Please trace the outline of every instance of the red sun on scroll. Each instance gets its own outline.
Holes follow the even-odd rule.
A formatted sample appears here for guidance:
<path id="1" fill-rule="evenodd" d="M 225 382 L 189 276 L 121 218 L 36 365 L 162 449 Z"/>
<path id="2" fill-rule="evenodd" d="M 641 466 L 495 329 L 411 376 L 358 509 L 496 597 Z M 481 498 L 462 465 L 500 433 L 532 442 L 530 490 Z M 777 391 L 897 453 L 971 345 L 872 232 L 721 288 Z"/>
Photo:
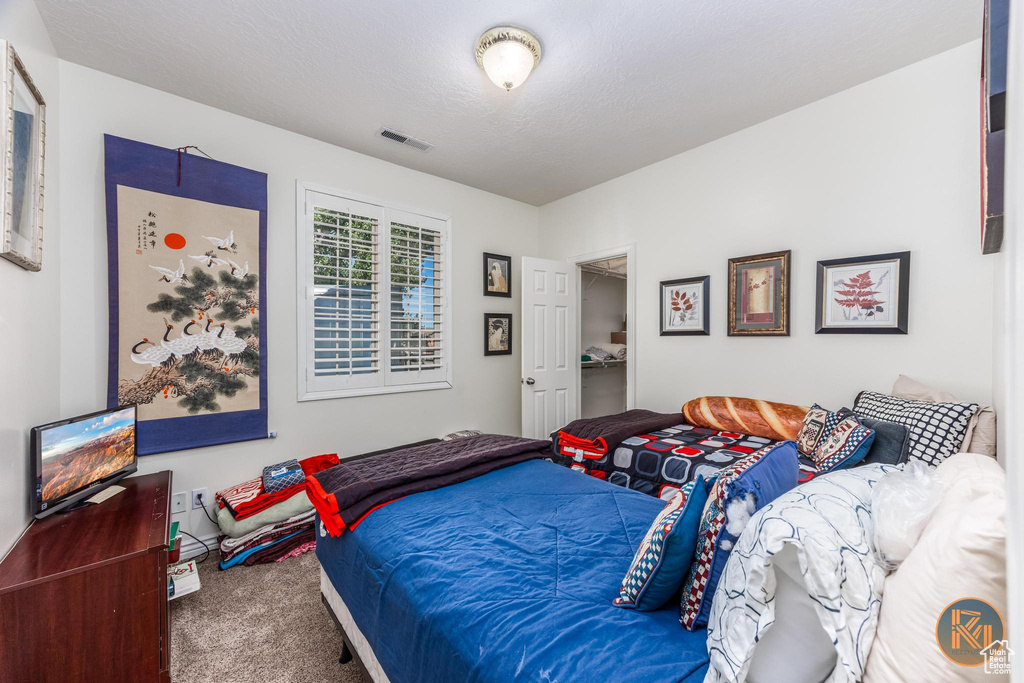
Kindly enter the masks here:
<path id="1" fill-rule="evenodd" d="M 164 242 L 167 247 L 175 250 L 184 248 L 186 244 L 185 238 L 181 234 L 174 232 L 170 232 L 164 238 Z"/>

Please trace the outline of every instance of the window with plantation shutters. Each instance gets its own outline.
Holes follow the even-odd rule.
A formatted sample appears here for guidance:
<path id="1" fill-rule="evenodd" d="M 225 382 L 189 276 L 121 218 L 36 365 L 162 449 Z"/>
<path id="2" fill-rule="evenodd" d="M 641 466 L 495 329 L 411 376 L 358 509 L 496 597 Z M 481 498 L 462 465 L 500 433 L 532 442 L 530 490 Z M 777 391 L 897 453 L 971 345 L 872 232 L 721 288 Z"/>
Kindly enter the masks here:
<path id="1" fill-rule="evenodd" d="M 304 227 L 300 249 L 300 309 L 306 312 L 299 324 L 300 363 L 299 400 L 450 387 L 447 303 L 448 297 L 447 249 L 448 221 L 440 218 L 312 190 L 299 183 L 299 214 Z"/>
<path id="2" fill-rule="evenodd" d="M 433 381 L 441 375 L 445 333 L 442 289 L 446 274 L 442 268 L 443 222 L 394 211 L 389 220 L 390 304 L 389 309 L 390 343 L 389 372 L 399 381 Z"/>

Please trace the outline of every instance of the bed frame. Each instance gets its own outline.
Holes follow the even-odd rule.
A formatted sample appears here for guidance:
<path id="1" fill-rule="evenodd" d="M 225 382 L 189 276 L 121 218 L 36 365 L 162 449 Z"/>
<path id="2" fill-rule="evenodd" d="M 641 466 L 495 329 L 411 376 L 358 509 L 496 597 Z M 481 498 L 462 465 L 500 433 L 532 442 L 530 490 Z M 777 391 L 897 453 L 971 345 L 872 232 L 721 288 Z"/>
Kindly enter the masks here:
<path id="1" fill-rule="evenodd" d="M 338 663 L 343 665 L 354 660 L 360 671 L 365 682 L 372 683 L 390 683 L 369 643 L 359 629 L 346 606 L 322 567 L 320 571 L 321 591 L 321 600 L 332 619 L 342 638 L 342 650 Z"/>

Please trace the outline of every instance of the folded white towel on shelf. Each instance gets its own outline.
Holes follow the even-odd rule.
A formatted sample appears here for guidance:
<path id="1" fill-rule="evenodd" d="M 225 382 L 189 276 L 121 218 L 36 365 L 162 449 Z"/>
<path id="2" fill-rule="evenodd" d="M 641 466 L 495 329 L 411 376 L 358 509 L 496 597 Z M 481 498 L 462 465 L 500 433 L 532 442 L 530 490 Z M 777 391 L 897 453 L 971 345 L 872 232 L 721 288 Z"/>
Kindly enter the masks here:
<path id="1" fill-rule="evenodd" d="M 623 344 L 605 343 L 599 345 L 599 348 L 609 353 L 616 359 L 622 360 L 626 359 L 626 352 L 627 346 Z"/>

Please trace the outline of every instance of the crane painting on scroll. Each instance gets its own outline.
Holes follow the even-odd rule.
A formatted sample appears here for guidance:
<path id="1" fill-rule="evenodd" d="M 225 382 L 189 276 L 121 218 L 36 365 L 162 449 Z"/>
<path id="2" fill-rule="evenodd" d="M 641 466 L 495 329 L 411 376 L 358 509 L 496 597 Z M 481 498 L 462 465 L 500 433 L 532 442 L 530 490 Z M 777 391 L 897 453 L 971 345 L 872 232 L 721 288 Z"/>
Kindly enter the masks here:
<path id="1" fill-rule="evenodd" d="M 137 449 L 140 455 L 267 437 L 265 284 L 266 174 L 172 150 L 107 136 L 106 155 L 110 313 L 108 405 L 138 404 Z"/>
<path id="2" fill-rule="evenodd" d="M 785 251 L 738 258 L 729 259 L 729 293 L 728 332 L 729 336 L 746 335 L 789 335 L 789 251 Z"/>

